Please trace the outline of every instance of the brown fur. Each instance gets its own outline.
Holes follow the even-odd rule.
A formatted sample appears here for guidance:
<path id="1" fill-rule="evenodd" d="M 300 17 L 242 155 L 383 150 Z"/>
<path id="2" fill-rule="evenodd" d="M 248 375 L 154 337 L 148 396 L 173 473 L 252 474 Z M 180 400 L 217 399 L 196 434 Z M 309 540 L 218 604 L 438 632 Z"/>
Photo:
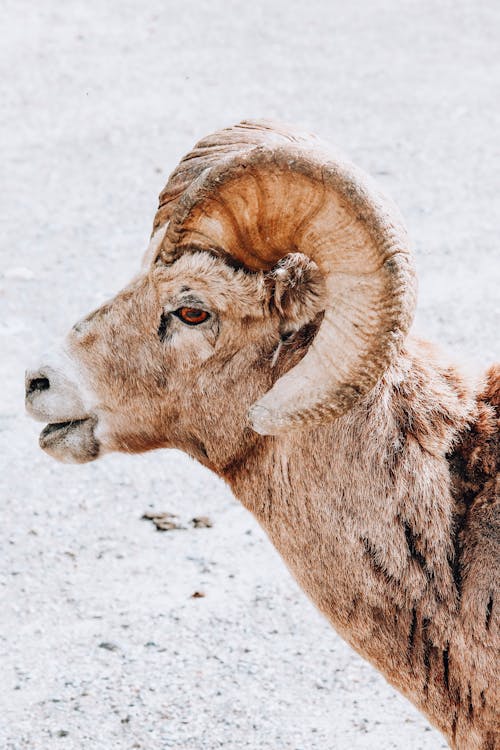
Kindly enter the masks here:
<path id="1" fill-rule="evenodd" d="M 169 267 L 158 263 L 70 333 L 69 347 L 95 396 L 96 436 L 103 450 L 138 452 L 160 447 L 180 447 L 224 478 L 244 505 L 259 520 L 299 583 L 341 635 L 438 726 L 454 749 L 489 750 L 499 746 L 498 719 L 499 569 L 498 510 L 500 367 L 492 368 L 481 391 L 448 365 L 430 345 L 411 339 L 374 389 L 342 418 L 275 437 L 261 437 L 251 430 L 246 417 L 250 406 L 304 356 L 317 330 L 323 308 L 321 281 L 313 266 L 297 255 L 269 275 L 234 269 L 208 253 L 187 253 Z M 190 329 L 170 316 L 158 336 L 162 315 L 194 296 L 212 315 L 209 323 Z"/>

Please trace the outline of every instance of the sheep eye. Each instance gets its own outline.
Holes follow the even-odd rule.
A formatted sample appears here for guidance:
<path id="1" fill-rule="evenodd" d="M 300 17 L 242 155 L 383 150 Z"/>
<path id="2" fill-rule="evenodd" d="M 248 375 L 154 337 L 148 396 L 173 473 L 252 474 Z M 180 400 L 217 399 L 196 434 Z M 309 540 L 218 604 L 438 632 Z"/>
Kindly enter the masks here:
<path id="1" fill-rule="evenodd" d="M 182 307 L 175 311 L 174 313 L 180 320 L 188 325 L 197 325 L 204 322 L 210 317 L 209 313 L 204 310 L 198 308 L 186 307 Z"/>

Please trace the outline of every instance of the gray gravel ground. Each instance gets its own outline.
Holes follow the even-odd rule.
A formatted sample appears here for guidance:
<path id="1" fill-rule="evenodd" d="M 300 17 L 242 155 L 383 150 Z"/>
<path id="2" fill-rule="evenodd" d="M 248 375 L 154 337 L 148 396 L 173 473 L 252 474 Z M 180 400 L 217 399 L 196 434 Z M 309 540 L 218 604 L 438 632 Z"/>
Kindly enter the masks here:
<path id="1" fill-rule="evenodd" d="M 498 359 L 499 299 L 500 65 L 499 61 L 500 7 L 497 0 L 366 0 L 295 3 L 276 0 L 266 2 L 85 0 L 2 0 L 0 129 L 2 200 L 0 291 L 1 389 L 0 750 L 130 750 L 245 748 L 256 750 L 434 750 L 446 746 L 424 719 L 341 641 L 300 592 L 262 532 L 219 480 L 177 452 L 159 452 L 140 457 L 113 456 L 83 467 L 59 466 L 37 449 L 38 428 L 23 416 L 23 368 L 80 316 L 119 288 L 134 273 L 147 240 L 158 193 L 175 163 L 199 136 L 245 117 L 274 117 L 303 125 L 341 146 L 358 164 L 376 176 L 402 208 L 413 236 L 420 279 L 419 330 L 479 365 Z M 177 512 L 186 524 L 195 515 L 210 515 L 214 527 L 160 533 L 140 515 L 151 509 Z"/>

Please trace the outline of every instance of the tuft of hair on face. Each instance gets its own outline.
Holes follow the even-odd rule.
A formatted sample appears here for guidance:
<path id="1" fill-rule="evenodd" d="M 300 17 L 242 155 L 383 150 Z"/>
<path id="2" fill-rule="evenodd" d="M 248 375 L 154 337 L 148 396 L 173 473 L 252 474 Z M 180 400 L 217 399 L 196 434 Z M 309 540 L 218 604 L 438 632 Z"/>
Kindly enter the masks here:
<path id="1" fill-rule="evenodd" d="M 177 285 L 178 279 L 182 279 L 185 285 L 191 286 L 206 296 L 208 302 L 213 304 L 220 313 L 229 314 L 236 309 L 239 317 L 262 318 L 265 314 L 268 295 L 262 272 L 252 272 L 242 268 L 235 268 L 228 264 L 225 259 L 206 251 L 198 251 L 194 249 L 192 252 L 185 251 L 176 261 L 169 266 L 163 266 L 164 280 L 163 284 L 166 291 L 171 289 L 172 282 Z"/>
<path id="2" fill-rule="evenodd" d="M 300 253 L 295 253 L 285 256 L 266 276 L 266 283 L 270 292 L 270 306 L 275 309 L 283 320 L 282 325 L 283 333 L 289 334 L 297 331 L 310 322 L 325 308 L 325 283 L 317 265 L 306 256 Z"/>

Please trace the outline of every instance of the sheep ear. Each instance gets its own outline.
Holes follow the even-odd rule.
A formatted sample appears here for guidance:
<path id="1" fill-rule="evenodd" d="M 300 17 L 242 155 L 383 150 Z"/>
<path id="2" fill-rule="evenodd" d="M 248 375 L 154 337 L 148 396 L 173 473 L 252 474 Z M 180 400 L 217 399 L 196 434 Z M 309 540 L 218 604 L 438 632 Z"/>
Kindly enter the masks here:
<path id="1" fill-rule="evenodd" d="M 298 330 L 311 321 L 325 308 L 325 285 L 317 265 L 303 254 L 297 253 L 285 256 L 271 271 L 266 274 L 266 281 L 270 288 L 270 304 L 272 309 L 276 310 L 282 319 L 281 329 L 284 334 L 288 334 Z"/>

